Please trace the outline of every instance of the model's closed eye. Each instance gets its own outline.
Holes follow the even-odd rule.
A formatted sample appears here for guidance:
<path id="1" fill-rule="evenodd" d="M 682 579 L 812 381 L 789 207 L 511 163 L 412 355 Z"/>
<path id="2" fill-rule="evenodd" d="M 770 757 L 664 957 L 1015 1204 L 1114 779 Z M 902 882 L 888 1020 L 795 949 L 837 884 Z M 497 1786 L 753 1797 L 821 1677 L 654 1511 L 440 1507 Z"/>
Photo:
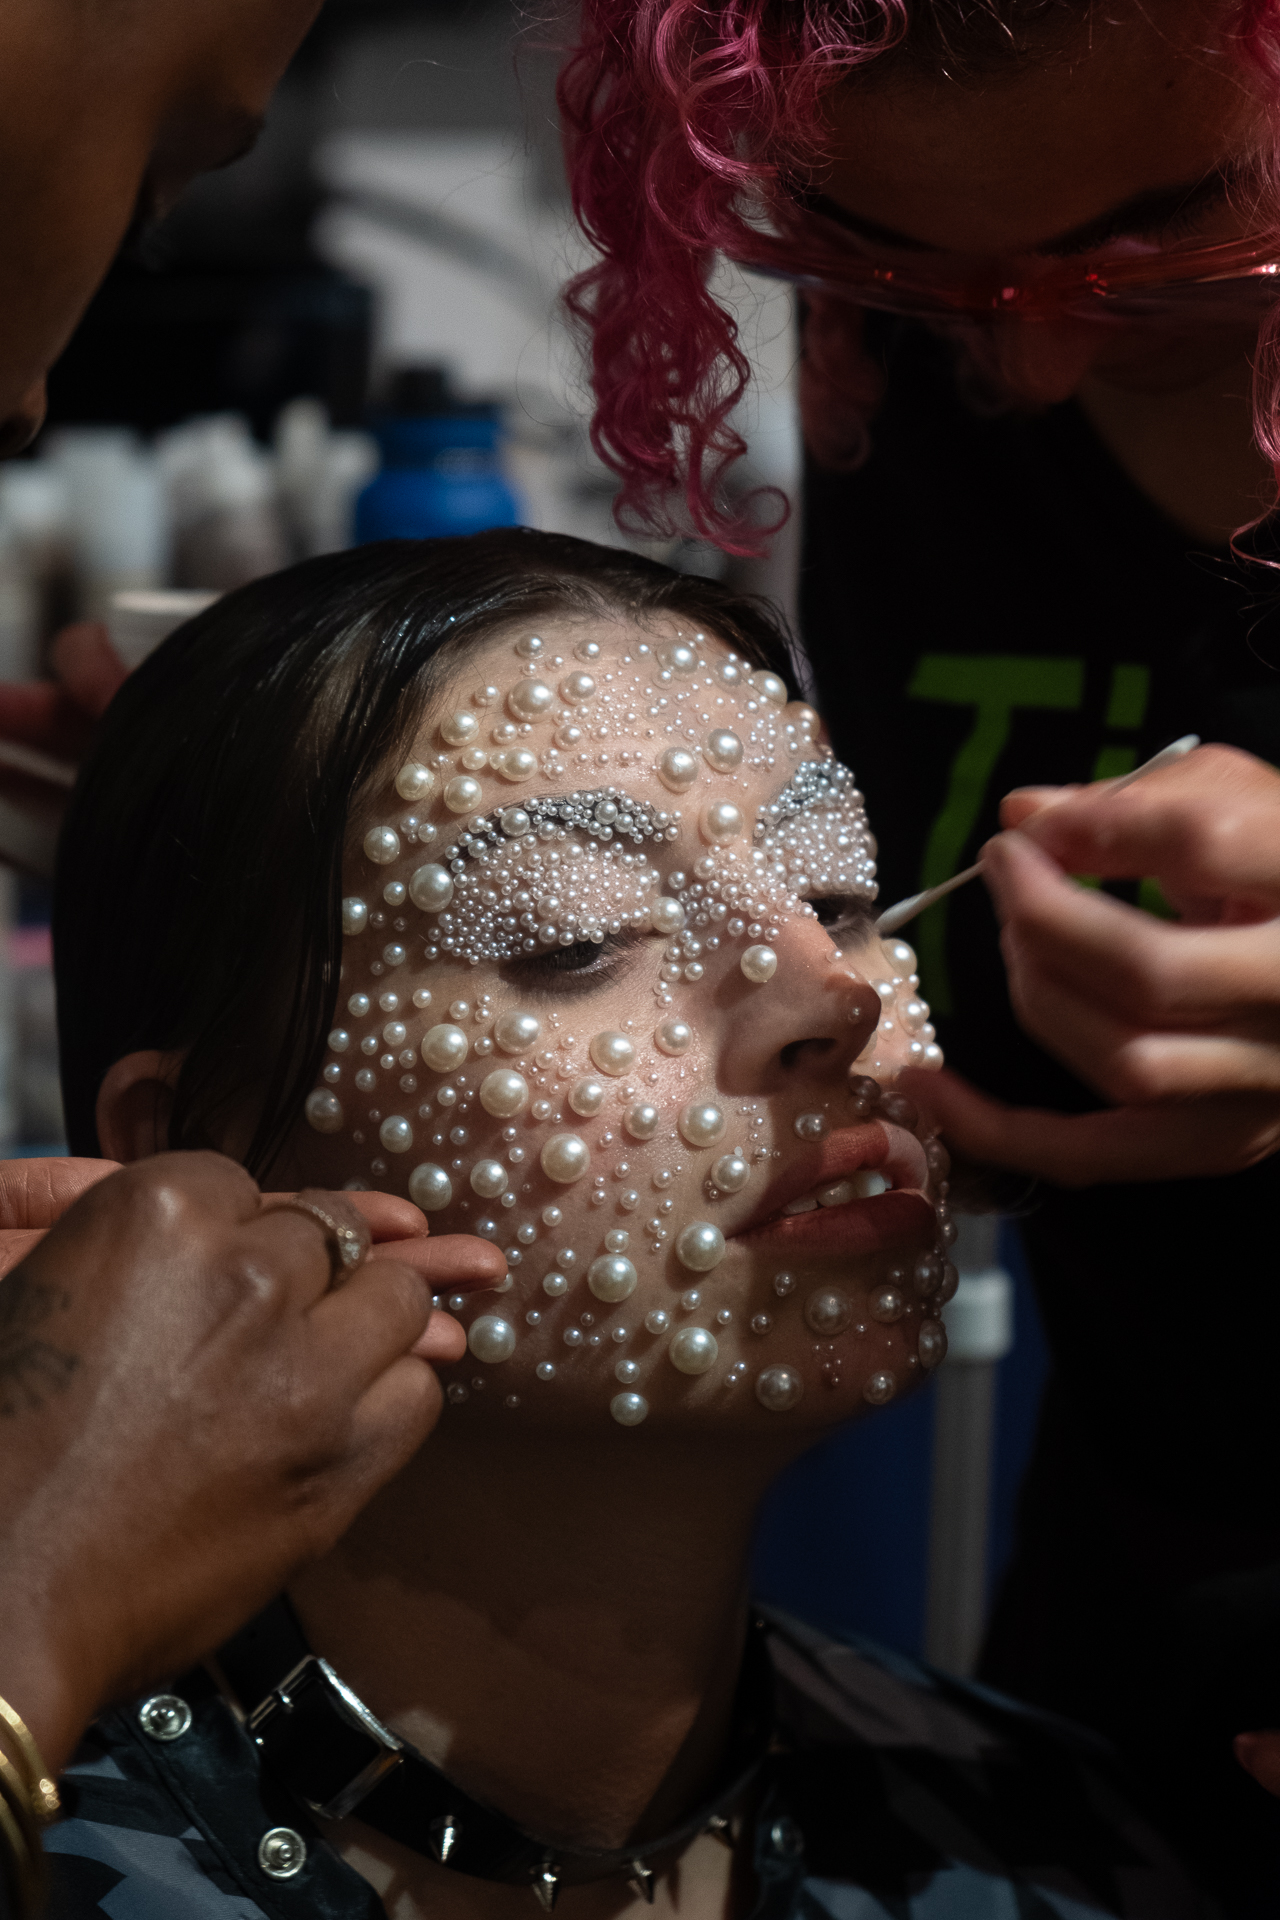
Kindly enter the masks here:
<path id="1" fill-rule="evenodd" d="M 521 956 L 507 963 L 503 970 L 507 977 L 524 991 L 556 993 L 579 991 L 614 983 L 626 970 L 641 944 L 636 935 L 608 934 L 602 941 L 579 940 L 568 945 L 553 945 L 538 953 Z"/>

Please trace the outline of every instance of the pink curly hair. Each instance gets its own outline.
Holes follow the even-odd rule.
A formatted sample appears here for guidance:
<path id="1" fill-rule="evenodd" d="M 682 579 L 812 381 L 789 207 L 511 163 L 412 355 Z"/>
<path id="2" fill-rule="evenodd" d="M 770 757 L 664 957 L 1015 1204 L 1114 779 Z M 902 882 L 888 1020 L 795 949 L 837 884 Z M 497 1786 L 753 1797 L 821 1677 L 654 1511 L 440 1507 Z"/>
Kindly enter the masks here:
<path id="1" fill-rule="evenodd" d="M 1087 0 L 793 0 L 583 0 L 580 38 L 560 77 L 558 96 L 575 213 L 599 258 L 566 289 L 566 306 L 589 343 L 594 394 L 593 446 L 622 483 L 616 509 L 619 525 L 645 531 L 693 531 L 732 553 L 758 553 L 763 541 L 758 496 L 735 502 L 725 482 L 746 445 L 730 419 L 751 373 L 733 320 L 708 289 L 715 257 L 759 254 L 762 214 L 786 236 L 787 177 L 820 157 L 821 100 L 839 81 L 891 52 L 925 66 L 960 56 L 979 67 L 1001 62 L 1031 34 L 1056 38 L 1081 20 Z M 847 468 L 865 456 L 867 419 L 879 395 L 876 372 L 860 351 L 861 315 L 843 301 L 819 295 L 809 300 L 801 375 L 801 408 L 807 445 L 822 463 Z M 1273 463 L 1280 463 L 1280 313 L 1262 325 L 1255 379 L 1258 440 Z M 1241 56 L 1280 88 L 1280 0 L 1245 0 L 1233 26 Z"/>

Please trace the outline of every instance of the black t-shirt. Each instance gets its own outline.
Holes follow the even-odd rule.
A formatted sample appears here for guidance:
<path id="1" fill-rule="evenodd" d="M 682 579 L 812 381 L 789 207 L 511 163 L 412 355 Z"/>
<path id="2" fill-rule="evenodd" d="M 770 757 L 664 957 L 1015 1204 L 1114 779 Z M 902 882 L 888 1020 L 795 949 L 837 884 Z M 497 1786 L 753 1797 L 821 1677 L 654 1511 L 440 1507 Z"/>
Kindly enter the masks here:
<path id="1" fill-rule="evenodd" d="M 888 322 L 876 332 L 888 379 L 868 462 L 854 475 L 807 475 L 802 629 L 837 750 L 857 772 L 880 845 L 881 898 L 886 904 L 966 866 L 997 825 L 998 799 L 1014 785 L 1084 781 L 1124 771 L 1188 731 L 1280 764 L 1280 583 L 1186 538 L 1127 480 L 1074 405 L 985 416 L 962 399 L 951 349 L 915 325 Z M 1126 1736 L 1150 1721 L 1182 1599 L 1215 1576 L 1280 1560 L 1275 1459 L 1280 1428 L 1280 1296 L 1274 1252 L 1280 1161 L 1232 1177 L 1066 1191 L 1043 1186 L 1022 1228 L 1052 1351 L 1053 1372 L 990 1672 L 1003 1684 Z M 948 1062 L 985 1089 L 1013 1102 L 1079 1110 L 1101 1104 L 1014 1025 L 989 900 L 977 882 L 907 927 Z M 1280 1673 L 1249 1658 L 1256 1698 L 1237 1673 L 1230 1711 L 1274 1715 L 1244 1724 L 1280 1724 Z M 1204 1648 L 1198 1687 L 1205 1717 L 1225 1695 L 1219 1654 Z"/>

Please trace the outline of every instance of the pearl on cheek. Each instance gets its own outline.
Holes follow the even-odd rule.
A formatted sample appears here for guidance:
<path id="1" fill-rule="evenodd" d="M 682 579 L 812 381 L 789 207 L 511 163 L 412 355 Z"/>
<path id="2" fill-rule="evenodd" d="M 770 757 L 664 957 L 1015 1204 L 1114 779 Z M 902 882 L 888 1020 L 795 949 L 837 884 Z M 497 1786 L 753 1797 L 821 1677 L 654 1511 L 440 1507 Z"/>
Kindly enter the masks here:
<path id="1" fill-rule="evenodd" d="M 681 1135 L 691 1146 L 706 1147 L 716 1144 L 723 1136 L 726 1126 L 725 1116 L 720 1109 L 710 1102 L 694 1102 L 685 1107 L 679 1115 L 678 1128 Z"/>
<path id="2" fill-rule="evenodd" d="M 591 1117 L 599 1113 L 605 1102 L 607 1089 L 600 1080 L 588 1076 L 577 1081 L 570 1092 L 568 1102 L 572 1111 L 582 1117 Z"/>
<path id="3" fill-rule="evenodd" d="M 587 1170 L 590 1156 L 586 1143 L 577 1135 L 570 1133 L 552 1135 L 543 1147 L 540 1156 L 540 1165 L 549 1178 L 560 1184 L 570 1184 L 580 1179 Z"/>
<path id="4" fill-rule="evenodd" d="M 493 1034 L 495 1042 L 501 1051 L 512 1055 L 528 1052 L 537 1042 L 541 1034 L 541 1023 L 535 1015 L 524 1011 L 513 1011 L 501 1016 L 495 1024 Z"/>
<path id="5" fill-rule="evenodd" d="M 625 1033 L 611 1030 L 596 1034 L 590 1043 L 589 1052 L 592 1062 L 601 1072 L 614 1077 L 622 1076 L 628 1072 L 635 1060 L 635 1046 Z"/>
<path id="6" fill-rule="evenodd" d="M 368 922 L 369 910 L 365 901 L 357 897 L 343 898 L 341 909 L 343 935 L 348 936 L 356 935 L 363 931 Z"/>
<path id="7" fill-rule="evenodd" d="M 420 1044 L 421 1057 L 426 1065 L 439 1072 L 451 1072 L 465 1060 L 469 1051 L 468 1037 L 459 1027 L 449 1024 L 439 1024 L 428 1029 Z"/>
<path id="8" fill-rule="evenodd" d="M 713 1367 L 718 1357 L 719 1349 L 715 1337 L 706 1329 L 694 1326 L 680 1329 L 673 1337 L 668 1348 L 668 1357 L 673 1367 L 681 1373 L 694 1376 L 704 1374 Z"/>
<path id="9" fill-rule="evenodd" d="M 773 1366 L 763 1370 L 757 1379 L 755 1389 L 757 1401 L 767 1410 L 773 1412 L 784 1412 L 794 1407 L 803 1396 L 803 1382 L 800 1376 L 794 1369 L 784 1366 Z"/>
<path id="10" fill-rule="evenodd" d="M 452 1182 L 445 1168 L 433 1163 L 423 1163 L 414 1169 L 408 1180 L 409 1197 L 424 1212 L 440 1211 L 449 1206 L 453 1196 Z"/>
<path id="11" fill-rule="evenodd" d="M 493 1117 L 508 1118 L 522 1111 L 529 1102 L 530 1094 L 528 1083 L 521 1074 L 512 1069 L 496 1069 L 481 1082 L 478 1098 L 483 1109 Z"/>
<path id="12" fill-rule="evenodd" d="M 680 1233 L 676 1245 L 677 1258 L 686 1269 L 695 1272 L 707 1272 L 720 1264 L 726 1253 L 725 1239 L 720 1229 L 708 1222 L 693 1222 Z"/>
<path id="13" fill-rule="evenodd" d="M 490 1364 L 503 1363 L 511 1358 L 516 1348 L 516 1332 L 512 1324 L 497 1315 L 487 1314 L 475 1319 L 468 1331 L 468 1347 L 472 1355 L 479 1361 Z"/>

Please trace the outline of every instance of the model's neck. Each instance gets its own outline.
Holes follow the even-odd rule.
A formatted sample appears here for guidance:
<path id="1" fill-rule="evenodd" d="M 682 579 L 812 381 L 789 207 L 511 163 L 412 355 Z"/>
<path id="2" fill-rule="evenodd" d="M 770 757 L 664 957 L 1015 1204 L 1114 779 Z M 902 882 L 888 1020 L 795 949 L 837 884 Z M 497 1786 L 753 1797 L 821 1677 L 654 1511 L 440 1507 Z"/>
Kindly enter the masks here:
<path id="1" fill-rule="evenodd" d="M 755 1505 L 781 1463 L 776 1448 L 755 1448 L 736 1433 L 722 1445 L 701 1435 L 663 1440 L 633 1433 L 489 1434 L 473 1419 L 436 1435 L 415 1462 L 368 1509 L 332 1555 L 299 1578 L 291 1592 L 309 1639 L 371 1707 L 465 1789 L 560 1845 L 610 1848 L 665 1832 L 708 1789 L 723 1753 L 746 1619 L 746 1559 Z"/>

